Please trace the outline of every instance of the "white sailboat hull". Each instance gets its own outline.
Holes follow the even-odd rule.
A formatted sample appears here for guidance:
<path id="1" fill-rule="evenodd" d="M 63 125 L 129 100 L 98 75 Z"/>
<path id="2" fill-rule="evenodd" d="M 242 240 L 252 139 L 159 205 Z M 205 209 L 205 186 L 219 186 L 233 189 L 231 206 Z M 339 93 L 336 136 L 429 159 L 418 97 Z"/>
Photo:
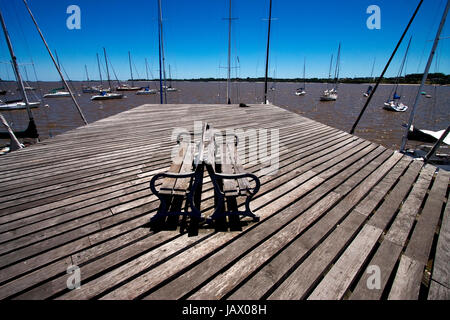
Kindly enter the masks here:
<path id="1" fill-rule="evenodd" d="M 66 97 L 70 97 L 70 93 L 66 91 L 60 91 L 62 92 L 48 93 L 43 95 L 44 98 L 51 98 Z"/>
<path id="2" fill-rule="evenodd" d="M 16 103 L 3 104 L 5 105 L 0 105 L 0 110 L 21 110 L 26 109 L 26 104 L 23 102 L 14 102 Z M 35 108 L 39 107 L 40 103 L 39 100 L 38 102 L 30 102 L 29 105 L 30 108 Z"/>
<path id="3" fill-rule="evenodd" d="M 300 96 L 302 96 L 306 94 L 306 92 L 304 91 L 299 91 L 301 92 L 297 91 L 296 90 L 295 95 Z"/>
<path id="4" fill-rule="evenodd" d="M 396 103 L 393 101 L 389 101 L 391 102 L 385 102 L 383 108 L 384 109 L 390 111 L 401 112 L 405 112 L 408 108 L 408 106 L 407 106 L 402 103 Z"/>
<path id="5" fill-rule="evenodd" d="M 91 97 L 91 100 L 105 100 L 116 99 L 120 99 L 124 97 L 123 94 L 113 93 L 107 93 L 103 95 L 95 95 Z"/>
<path id="6" fill-rule="evenodd" d="M 334 90 L 332 91 L 325 91 L 323 95 L 320 97 L 320 101 L 336 101 L 338 96 L 336 92 Z"/>
<path id="7" fill-rule="evenodd" d="M 149 89 L 151 90 L 141 90 L 136 92 L 136 95 L 152 95 L 157 93 L 157 90 L 153 89 Z"/>

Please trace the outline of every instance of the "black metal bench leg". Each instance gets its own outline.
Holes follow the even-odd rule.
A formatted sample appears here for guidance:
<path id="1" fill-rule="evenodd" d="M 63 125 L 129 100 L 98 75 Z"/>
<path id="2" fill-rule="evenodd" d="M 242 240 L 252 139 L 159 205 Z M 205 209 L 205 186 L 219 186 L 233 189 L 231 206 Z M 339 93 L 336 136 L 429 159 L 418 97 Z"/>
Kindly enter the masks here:
<path id="1" fill-rule="evenodd" d="M 191 219 L 189 228 L 188 232 L 190 236 L 194 236 L 198 234 L 198 225 L 201 219 L 201 213 L 200 208 L 201 202 L 201 198 L 203 183 L 204 166 L 201 163 L 196 170 L 196 174 L 194 178 L 194 182 L 191 188 L 192 191 L 188 193 L 187 198 L 190 205 L 192 211 L 190 215 Z"/>
<path id="2" fill-rule="evenodd" d="M 254 223 L 255 222 L 259 222 L 260 221 L 260 217 L 257 216 L 251 211 L 250 206 L 250 202 L 252 199 L 254 195 L 252 194 L 248 196 L 245 202 L 245 207 L 246 209 L 244 215 L 253 218 Z"/>

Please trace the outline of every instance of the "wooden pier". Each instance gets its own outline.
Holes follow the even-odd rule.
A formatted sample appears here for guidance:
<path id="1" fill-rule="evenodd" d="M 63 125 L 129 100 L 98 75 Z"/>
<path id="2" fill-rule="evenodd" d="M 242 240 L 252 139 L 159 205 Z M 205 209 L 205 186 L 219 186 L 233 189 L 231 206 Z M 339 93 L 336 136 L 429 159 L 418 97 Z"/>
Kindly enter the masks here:
<path id="1" fill-rule="evenodd" d="M 450 173 L 349 134 L 272 105 L 251 105 L 247 109 L 234 105 L 144 105 L 63 134 L 25 149 L 0 157 L 0 298 L 19 299 L 337 299 L 450 299 L 450 225 L 448 197 Z M 252 210 L 261 218 L 261 222 L 242 221 L 241 230 L 218 231 L 202 227 L 197 236 L 189 236 L 178 229 L 152 233 L 148 227 L 150 218 L 156 213 L 159 203 L 148 187 L 153 175 L 167 170 L 171 162 L 171 151 L 176 144 L 171 138 L 173 128 L 178 127 L 194 130 L 194 121 L 206 121 L 217 129 L 275 129 L 279 130 L 279 167 L 274 174 L 261 174 L 264 163 L 245 163 L 244 168 L 261 179 L 261 189 L 251 204 Z M 210 215 L 214 205 L 212 183 L 205 176 L 201 211 Z M 68 290 L 69 275 L 67 268 L 73 265 L 79 267 L 81 288 Z"/>

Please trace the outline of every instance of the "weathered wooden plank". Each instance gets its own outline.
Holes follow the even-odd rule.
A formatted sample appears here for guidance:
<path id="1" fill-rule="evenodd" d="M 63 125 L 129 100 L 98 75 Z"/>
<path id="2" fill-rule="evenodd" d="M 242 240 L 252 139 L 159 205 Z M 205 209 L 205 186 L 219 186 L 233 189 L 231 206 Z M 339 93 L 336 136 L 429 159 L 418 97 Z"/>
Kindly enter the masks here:
<path id="1" fill-rule="evenodd" d="M 450 272 L 449 268 L 450 258 L 450 204 L 447 199 L 447 202 L 442 221 L 437 245 L 436 249 L 436 253 L 434 259 L 432 272 L 431 279 L 439 283 L 448 288 L 450 288 Z"/>
<path id="2" fill-rule="evenodd" d="M 435 168 L 431 166 L 425 166 L 421 171 L 419 177 L 408 195 L 399 212 L 395 217 L 393 222 L 386 234 L 379 248 L 367 266 L 374 266 L 379 267 L 382 272 L 380 280 L 380 288 L 375 290 L 367 286 L 367 282 L 370 275 L 367 269 L 362 275 L 349 299 L 356 299 L 354 300 L 369 299 L 380 299 L 383 293 L 389 278 L 399 258 L 408 235 L 416 216 L 419 211 L 428 187 L 433 176 Z M 406 189 L 402 186 L 406 184 L 412 185 L 417 175 L 417 171 L 411 170 L 402 177 L 397 185 L 392 191 L 385 201 L 390 205 L 386 208 L 394 208 L 390 204 L 393 199 L 404 197 L 406 194 L 401 193 Z M 421 165 L 415 162 L 413 164 L 420 169 Z M 385 216 L 390 216 L 392 213 L 386 212 Z M 374 219 L 381 221 L 375 214 Z M 384 210 L 383 206 L 376 211 Z M 382 223 L 377 225 L 385 226 Z M 370 220 L 369 224 L 373 223 Z"/>
<path id="3" fill-rule="evenodd" d="M 410 240 L 408 243 L 405 253 L 401 256 L 400 264 L 398 269 L 388 298 L 394 300 L 401 299 L 403 300 L 418 299 L 421 281 L 423 277 L 424 268 L 428 261 L 432 243 L 436 228 L 448 187 L 449 182 L 450 172 L 440 170 L 437 175 L 423 209 L 419 217 Z"/>
<path id="4" fill-rule="evenodd" d="M 430 284 L 430 288 L 427 300 L 446 300 L 446 301 L 450 300 L 450 288 L 447 287 L 433 280 L 431 280 Z"/>
<path id="5" fill-rule="evenodd" d="M 358 187 L 354 189 L 339 203 L 307 231 L 293 242 L 262 269 L 228 298 L 231 299 L 261 299 L 271 287 L 273 287 L 295 264 L 329 232 L 350 209 L 364 197 L 365 197 L 359 206 L 363 209 L 358 211 L 354 218 L 349 215 L 339 226 L 339 230 L 346 230 L 344 224 L 356 225 L 354 222 L 345 222 L 350 219 L 358 219 L 368 215 L 376 206 L 379 200 L 386 194 L 409 163 L 409 159 L 403 158 L 386 177 L 373 188 L 373 185 L 377 183 L 384 174 L 387 166 L 378 168 L 363 181 Z M 302 276 L 312 274 L 309 272 L 299 272 Z M 336 236 L 338 241 L 342 241 L 342 236 Z M 294 275 L 292 279 L 297 279 Z M 318 255 L 323 258 L 322 254 Z"/>

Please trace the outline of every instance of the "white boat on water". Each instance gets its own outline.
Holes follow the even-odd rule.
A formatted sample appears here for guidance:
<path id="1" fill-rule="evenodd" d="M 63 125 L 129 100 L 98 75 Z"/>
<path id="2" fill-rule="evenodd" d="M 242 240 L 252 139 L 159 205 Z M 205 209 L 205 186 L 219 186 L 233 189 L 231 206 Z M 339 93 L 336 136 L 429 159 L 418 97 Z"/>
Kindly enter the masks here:
<path id="1" fill-rule="evenodd" d="M 178 89 L 173 87 L 170 87 L 166 88 L 166 91 L 169 92 L 174 92 L 178 91 Z"/>
<path id="2" fill-rule="evenodd" d="M 302 96 L 306 94 L 306 91 L 302 88 L 298 88 L 295 93 L 295 95 L 300 96 Z"/>
<path id="3" fill-rule="evenodd" d="M 22 101 L 8 102 L 4 102 L 0 100 L 0 110 L 21 110 L 26 109 L 26 103 Z M 35 108 L 39 107 L 40 103 L 39 101 L 35 102 L 29 102 L 29 104 L 28 104 L 30 108 Z"/>
<path id="4" fill-rule="evenodd" d="M 142 89 L 142 87 L 129 86 L 128 84 L 123 84 L 119 86 L 116 89 L 116 91 L 136 91 Z"/>
<path id="5" fill-rule="evenodd" d="M 146 87 L 136 92 L 136 95 L 150 95 L 158 93 L 156 89 L 151 89 L 148 87 Z"/>
<path id="6" fill-rule="evenodd" d="M 92 100 L 105 100 L 116 99 L 120 99 L 124 97 L 124 95 L 119 93 L 112 93 L 104 91 L 100 93 L 100 94 L 92 96 L 91 99 Z"/>
<path id="7" fill-rule="evenodd" d="M 304 59 L 303 74 L 304 83 L 303 87 L 296 89 L 295 94 L 296 95 L 298 96 L 302 96 L 306 94 L 306 89 L 305 91 L 306 85 L 305 69 L 306 63 L 306 59 Z"/>
<path id="8" fill-rule="evenodd" d="M 338 96 L 337 93 L 336 89 L 333 88 L 329 90 L 325 90 L 323 94 L 320 98 L 320 101 L 336 101 Z"/>
<path id="9" fill-rule="evenodd" d="M 70 93 L 67 91 L 57 91 L 55 92 L 51 92 L 43 95 L 44 98 L 51 98 L 66 97 L 70 97 Z"/>
<path id="10" fill-rule="evenodd" d="M 395 85 L 392 89 L 390 96 L 384 104 L 383 109 L 387 110 L 388 111 L 401 112 L 405 112 L 408 108 L 408 106 L 407 106 L 401 102 L 400 101 L 402 97 L 401 93 L 398 94 L 399 89 L 400 91 L 399 84 L 399 79 L 401 76 L 403 72 L 408 53 L 410 46 L 412 38 L 412 36 L 410 39 L 407 47 L 397 76 Z"/>
<path id="11" fill-rule="evenodd" d="M 91 100 L 103 100 L 120 99 L 124 97 L 124 95 L 120 93 L 114 93 L 105 91 L 107 90 L 103 90 L 97 95 L 95 95 L 91 97 Z M 103 48 L 104 52 L 106 69 L 107 71 L 107 75 L 108 81 L 110 88 L 112 87 L 111 84 L 109 73 L 108 61 L 107 57 L 106 50 L 107 49 Z"/>
<path id="12" fill-rule="evenodd" d="M 110 88 L 104 89 L 100 86 L 84 86 L 86 87 L 82 87 L 82 92 L 85 93 L 100 93 L 104 91 L 106 92 L 110 92 Z"/>
<path id="13" fill-rule="evenodd" d="M 401 112 L 405 112 L 408 108 L 409 107 L 398 101 L 392 100 L 391 100 L 392 101 L 385 102 L 383 108 L 384 109 L 390 111 Z"/>
<path id="14" fill-rule="evenodd" d="M 330 89 L 326 89 L 320 97 L 320 101 L 336 101 L 338 97 L 337 90 L 339 81 L 340 63 L 340 55 L 341 45 L 339 42 L 338 52 L 336 62 L 334 78 L 335 78 L 334 85 L 335 86 Z M 333 61 L 333 55 L 331 58 L 329 73 L 329 80 L 331 76 L 332 63 Z M 327 86 L 328 88 L 328 83 Z"/>

